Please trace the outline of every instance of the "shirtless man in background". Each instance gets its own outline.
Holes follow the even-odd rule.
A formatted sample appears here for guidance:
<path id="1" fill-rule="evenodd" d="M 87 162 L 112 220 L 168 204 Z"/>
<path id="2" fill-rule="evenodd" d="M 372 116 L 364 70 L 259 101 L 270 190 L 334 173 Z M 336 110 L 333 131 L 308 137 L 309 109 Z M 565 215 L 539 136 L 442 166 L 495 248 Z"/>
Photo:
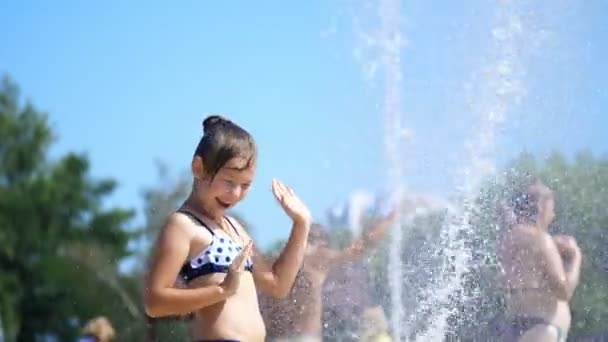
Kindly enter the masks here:
<path id="1" fill-rule="evenodd" d="M 536 180 L 512 198 L 508 206 L 510 215 L 505 232 L 499 241 L 498 258 L 502 271 L 498 279 L 499 285 L 505 292 L 506 311 L 502 320 L 502 336 L 504 341 L 537 342 L 545 342 L 566 341 L 571 322 L 570 301 L 578 284 L 581 265 L 581 252 L 574 238 L 566 235 L 550 236 L 548 229 L 554 218 L 554 196 L 552 191 L 540 181 Z"/>
<path id="2" fill-rule="evenodd" d="M 396 212 L 392 212 L 387 216 L 376 221 L 368 232 L 361 238 L 356 240 L 348 247 L 342 250 L 332 249 L 329 245 L 329 239 L 323 228 L 316 223 L 311 226 L 308 238 L 308 245 L 305 255 L 302 268 L 287 299 L 279 301 L 264 300 L 265 304 L 263 309 L 269 325 L 269 332 L 276 330 L 270 340 L 278 342 L 317 342 L 322 341 L 323 325 L 322 321 L 323 303 L 322 291 L 328 273 L 332 268 L 358 259 L 367 251 L 378 244 L 392 224 L 396 216 Z"/>

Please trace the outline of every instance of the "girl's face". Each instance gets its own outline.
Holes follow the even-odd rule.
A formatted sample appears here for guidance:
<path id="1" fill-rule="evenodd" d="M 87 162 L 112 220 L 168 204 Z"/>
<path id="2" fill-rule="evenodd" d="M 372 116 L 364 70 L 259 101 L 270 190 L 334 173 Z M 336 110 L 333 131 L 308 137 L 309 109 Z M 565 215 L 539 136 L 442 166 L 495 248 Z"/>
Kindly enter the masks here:
<path id="1" fill-rule="evenodd" d="M 255 175 L 255 162 L 248 167 L 248 160 L 241 158 L 234 158 L 229 161 L 214 175 L 206 174 L 201 159 L 197 157 L 193 163 L 193 174 L 195 178 L 195 188 L 197 199 L 204 207 L 209 214 L 215 217 L 220 217 L 224 215 L 226 211 L 235 206 L 247 196 Z"/>

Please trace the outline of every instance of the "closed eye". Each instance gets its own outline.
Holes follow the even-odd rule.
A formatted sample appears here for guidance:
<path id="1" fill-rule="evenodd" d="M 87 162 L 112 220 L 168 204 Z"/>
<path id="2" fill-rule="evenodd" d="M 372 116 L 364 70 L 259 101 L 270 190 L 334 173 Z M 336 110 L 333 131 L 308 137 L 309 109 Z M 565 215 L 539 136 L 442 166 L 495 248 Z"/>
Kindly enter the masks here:
<path id="1" fill-rule="evenodd" d="M 223 179 L 224 183 L 225 183 L 230 186 L 235 186 L 236 184 L 235 182 L 229 179 Z"/>
<path id="2" fill-rule="evenodd" d="M 223 179 L 224 183 L 230 187 L 232 188 L 236 187 L 238 182 L 235 181 L 230 179 Z M 240 187 L 245 190 L 249 189 L 251 185 L 251 183 L 243 183 L 239 185 L 241 186 Z"/>

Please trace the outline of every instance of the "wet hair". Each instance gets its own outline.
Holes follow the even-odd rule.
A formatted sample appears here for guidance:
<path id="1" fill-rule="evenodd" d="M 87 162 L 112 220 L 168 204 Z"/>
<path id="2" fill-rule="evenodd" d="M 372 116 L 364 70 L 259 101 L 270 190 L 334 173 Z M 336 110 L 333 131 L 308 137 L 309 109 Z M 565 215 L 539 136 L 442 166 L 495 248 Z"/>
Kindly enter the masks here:
<path id="1" fill-rule="evenodd" d="M 203 135 L 194 154 L 202 159 L 206 174 L 214 177 L 228 162 L 234 158 L 242 158 L 246 160 L 246 164 L 242 169 L 246 169 L 255 163 L 257 152 L 257 148 L 253 138 L 247 131 L 238 125 L 227 119 L 218 115 L 211 115 L 204 119 L 202 124 L 203 128 Z"/>
<path id="2" fill-rule="evenodd" d="M 519 224 L 526 223 L 536 223 L 539 215 L 540 203 L 547 199 L 548 194 L 542 182 L 537 178 L 533 178 L 526 182 L 520 186 L 519 190 L 514 192 L 508 202 L 508 205 L 513 213 L 515 221 Z"/>

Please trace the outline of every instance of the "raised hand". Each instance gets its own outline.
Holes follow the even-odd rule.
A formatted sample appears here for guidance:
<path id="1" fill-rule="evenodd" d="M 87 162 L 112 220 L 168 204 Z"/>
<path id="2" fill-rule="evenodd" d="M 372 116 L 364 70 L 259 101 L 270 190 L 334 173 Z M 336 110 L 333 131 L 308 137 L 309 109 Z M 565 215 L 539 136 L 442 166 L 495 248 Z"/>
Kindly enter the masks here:
<path id="1" fill-rule="evenodd" d="M 383 237 L 386 233 L 394 224 L 397 216 L 397 209 L 393 209 L 388 212 L 386 216 L 375 219 L 373 222 L 372 228 L 364 235 L 366 240 L 369 242 L 375 242 Z"/>
<path id="2" fill-rule="evenodd" d="M 274 196 L 285 212 L 295 223 L 310 223 L 310 213 L 308 209 L 298 198 L 291 189 L 286 186 L 277 180 L 272 180 L 272 191 Z"/>
<path id="3" fill-rule="evenodd" d="M 555 242 L 559 252 L 562 257 L 567 259 L 571 259 L 578 254 L 580 254 L 580 249 L 574 237 L 566 235 L 557 235 L 553 237 L 554 242 Z"/>
<path id="4" fill-rule="evenodd" d="M 229 296 L 235 294 L 239 286 L 240 282 L 240 276 L 244 269 L 246 264 L 246 262 L 250 255 L 252 247 L 252 241 L 250 240 L 244 247 L 240 254 L 238 254 L 229 267 L 227 274 L 220 286 L 224 289 L 225 293 Z"/>

